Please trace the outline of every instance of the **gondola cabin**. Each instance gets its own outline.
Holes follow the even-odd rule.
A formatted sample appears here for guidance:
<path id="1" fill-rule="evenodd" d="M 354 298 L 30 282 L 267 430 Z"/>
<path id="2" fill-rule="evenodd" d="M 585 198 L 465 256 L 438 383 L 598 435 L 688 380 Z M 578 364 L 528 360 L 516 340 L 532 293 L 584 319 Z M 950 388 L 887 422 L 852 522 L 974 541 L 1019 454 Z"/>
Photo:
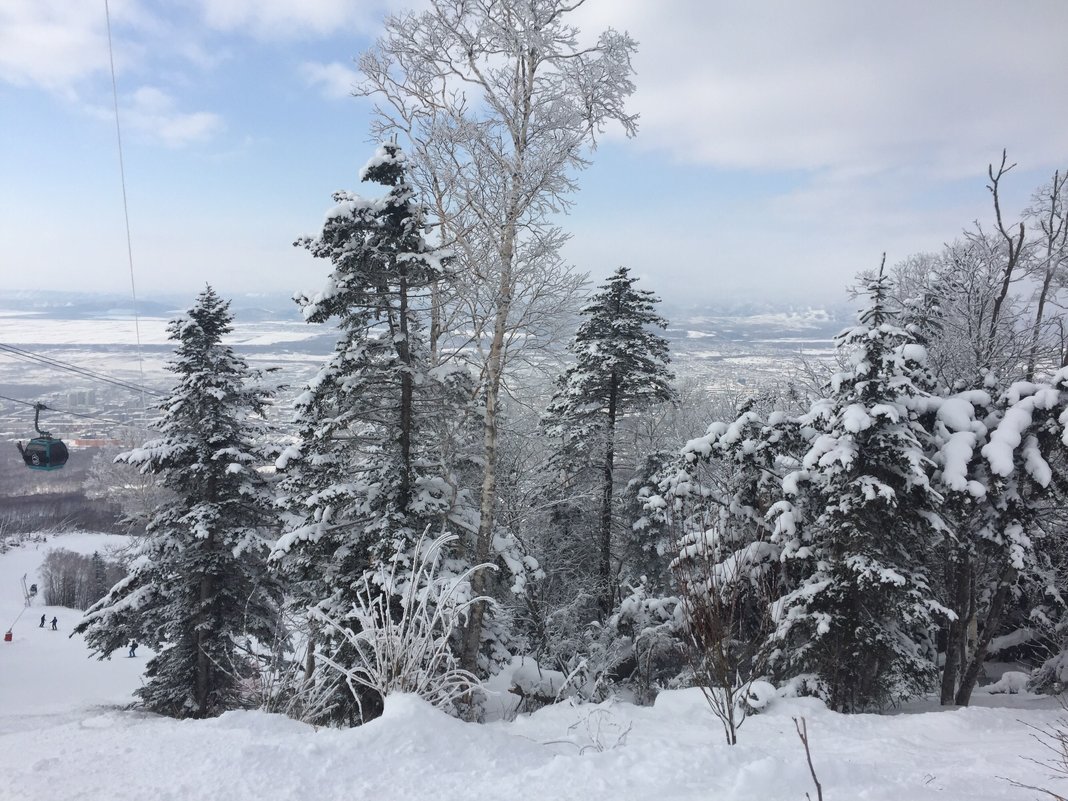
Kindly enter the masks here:
<path id="1" fill-rule="evenodd" d="M 17 446 L 27 467 L 34 470 L 43 470 L 48 471 L 60 469 L 65 465 L 69 457 L 69 453 L 65 444 L 59 439 L 52 437 L 50 432 L 41 430 L 39 426 L 39 416 L 41 411 L 48 408 L 39 403 L 34 405 L 35 414 L 34 427 L 39 436 L 33 438 L 25 446 L 20 442 Z"/>
<path id="2" fill-rule="evenodd" d="M 69 455 L 67 447 L 61 440 L 50 437 L 37 437 L 30 440 L 28 444 L 24 447 L 19 443 L 25 464 L 31 469 L 38 470 L 56 470 L 62 468 L 67 462 Z"/>

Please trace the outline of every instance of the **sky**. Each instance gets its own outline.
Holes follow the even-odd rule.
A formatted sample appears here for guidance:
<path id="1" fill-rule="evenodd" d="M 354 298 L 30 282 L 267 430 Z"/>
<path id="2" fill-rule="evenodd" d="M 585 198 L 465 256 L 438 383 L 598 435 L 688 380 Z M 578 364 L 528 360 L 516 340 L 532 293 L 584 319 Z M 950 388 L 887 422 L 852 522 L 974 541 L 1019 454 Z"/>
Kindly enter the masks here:
<path id="1" fill-rule="evenodd" d="M 1055 169 L 1068 167 L 1068 1 L 882 0 L 588 0 L 572 17 L 587 35 L 609 27 L 626 30 L 639 42 L 630 110 L 641 114 L 637 138 L 612 130 L 599 144 L 570 214 L 559 222 L 573 235 L 563 255 L 596 281 L 625 265 L 668 302 L 693 305 L 767 301 L 817 305 L 841 301 L 856 272 L 937 248 L 992 212 L 985 169 L 1006 148 L 1016 167 L 1004 181 L 1005 212 L 1013 218 Z M 139 294 L 196 292 L 208 281 L 223 293 L 290 292 L 318 288 L 328 269 L 291 242 L 318 229 L 335 189 L 359 189 L 357 172 L 370 156 L 369 101 L 351 97 L 355 57 L 373 43 L 385 14 L 407 10 L 422 0 L 109 0 L 136 286 Z M 130 291 L 104 0 L 4 0 L 0 5 L 0 290 Z"/>

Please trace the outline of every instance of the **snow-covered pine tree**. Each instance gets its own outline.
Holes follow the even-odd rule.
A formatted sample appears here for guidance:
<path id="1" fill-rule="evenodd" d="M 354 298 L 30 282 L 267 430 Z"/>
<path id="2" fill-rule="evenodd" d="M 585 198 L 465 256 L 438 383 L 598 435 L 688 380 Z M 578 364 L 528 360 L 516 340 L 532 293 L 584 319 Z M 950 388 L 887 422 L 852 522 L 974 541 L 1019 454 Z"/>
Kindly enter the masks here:
<path id="1" fill-rule="evenodd" d="M 272 495 L 257 467 L 266 459 L 261 444 L 267 431 L 263 414 L 270 397 L 258 375 L 221 340 L 232 330 L 230 306 L 209 287 L 200 294 L 187 317 L 170 322 L 170 339 L 178 343 L 169 368 L 178 381 L 161 405 L 160 437 L 118 457 L 160 477 L 175 499 L 156 510 L 128 575 L 87 612 L 74 630 L 85 633 L 88 645 L 104 659 L 133 639 L 158 651 L 146 666 L 147 683 L 136 691 L 149 709 L 176 717 L 214 716 L 241 704 L 241 683 L 248 669 L 241 650 L 250 638 L 264 643 L 276 634 L 278 591 L 265 572 Z"/>
<path id="2" fill-rule="evenodd" d="M 441 255 L 424 241 L 424 215 L 407 180 L 405 154 L 395 143 L 381 144 L 360 177 L 389 187 L 386 196 L 369 200 L 347 192 L 336 193 L 321 234 L 296 242 L 333 266 L 322 293 L 296 296 L 308 323 L 336 322 L 340 334 L 334 352 L 297 401 L 299 443 L 286 449 L 277 462 L 283 472 L 282 495 L 289 519 L 272 555 L 287 576 L 298 604 L 342 623 L 368 570 L 387 577 L 393 561 L 409 562 L 416 541 L 428 525 L 438 534 L 449 520 L 461 529 L 478 527 L 469 515 L 453 469 L 464 454 L 452 450 L 464 437 L 462 404 L 470 400 L 470 379 L 464 371 L 430 370 L 423 323 L 430 285 L 446 278 Z M 351 723 L 358 722 L 355 699 L 341 697 L 337 714 Z M 399 595 L 404 587 L 382 587 Z M 319 642 L 320 647 L 333 648 L 337 643 Z M 344 652 L 333 659 L 343 665 Z"/>
<path id="3" fill-rule="evenodd" d="M 615 604 L 616 588 L 612 561 L 615 494 L 615 453 L 617 424 L 624 418 L 654 404 L 671 401 L 674 397 L 671 383 L 674 377 L 668 367 L 670 360 L 667 341 L 652 329 L 666 327 L 666 321 L 654 312 L 659 299 L 650 291 L 636 288 L 637 279 L 630 276 L 627 268 L 619 268 L 581 312 L 585 318 L 569 347 L 577 362 L 558 379 L 558 389 L 545 414 L 549 433 L 562 439 L 563 461 L 572 465 L 596 465 L 600 470 L 598 541 L 598 592 L 601 617 L 607 618 Z"/>
<path id="4" fill-rule="evenodd" d="M 787 494 L 807 496 L 808 520 L 790 519 L 794 542 L 783 542 L 781 558 L 795 578 L 793 589 L 776 603 L 774 642 L 781 648 L 775 668 L 778 675 L 816 674 L 833 709 L 852 711 L 875 708 L 900 701 L 931 688 L 936 669 L 933 637 L 938 615 L 950 613 L 938 602 L 923 565 L 946 531 L 939 510 L 942 499 L 932 487 L 929 437 L 910 412 L 910 400 L 924 393 L 918 384 L 925 365 L 925 351 L 908 331 L 898 326 L 889 304 L 888 280 L 882 269 L 866 286 L 870 305 L 859 314 L 859 324 L 838 336 L 838 347 L 848 353 L 852 369 L 834 375 L 826 398 L 819 400 L 799 422 L 813 431 L 799 470 L 784 479 Z"/>

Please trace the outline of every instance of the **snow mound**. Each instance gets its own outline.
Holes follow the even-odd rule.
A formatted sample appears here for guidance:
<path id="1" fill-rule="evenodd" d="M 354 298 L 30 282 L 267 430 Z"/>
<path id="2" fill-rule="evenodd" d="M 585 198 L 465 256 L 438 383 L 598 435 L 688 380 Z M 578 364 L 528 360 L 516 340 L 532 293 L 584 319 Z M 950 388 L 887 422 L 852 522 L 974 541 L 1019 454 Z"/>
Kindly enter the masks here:
<path id="1" fill-rule="evenodd" d="M 990 694 L 1017 694 L 1026 691 L 1030 678 L 1030 674 L 1022 671 L 1006 671 L 997 682 L 986 686 L 981 689 Z"/>
<path id="2" fill-rule="evenodd" d="M 749 686 L 745 695 L 745 703 L 748 708 L 753 711 L 763 711 L 779 696 L 775 687 L 769 682 L 761 680 L 754 680 Z"/>

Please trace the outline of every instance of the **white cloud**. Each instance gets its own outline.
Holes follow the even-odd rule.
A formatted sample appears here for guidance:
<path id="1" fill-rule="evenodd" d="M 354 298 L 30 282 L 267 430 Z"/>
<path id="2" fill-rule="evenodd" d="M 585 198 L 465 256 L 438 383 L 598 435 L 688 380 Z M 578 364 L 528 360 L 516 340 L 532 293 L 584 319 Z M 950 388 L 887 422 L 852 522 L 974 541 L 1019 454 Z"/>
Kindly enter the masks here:
<path id="1" fill-rule="evenodd" d="M 57 91 L 66 90 L 75 82 L 95 72 L 101 72 L 109 68 L 103 8 L 97 4 L 66 2 L 62 0 L 32 0 L 28 2 L 0 2 L 0 80 L 17 85 L 34 85 Z"/>
<path id="2" fill-rule="evenodd" d="M 705 180 L 704 189 L 682 188 L 687 207 L 678 211 L 685 223 L 656 240 L 636 239 L 643 215 L 609 214 L 577 230 L 570 251 L 575 263 L 607 269 L 604 254 L 625 251 L 628 265 L 660 276 L 659 292 L 707 297 L 727 290 L 753 296 L 840 292 L 858 270 L 876 265 L 883 249 L 892 263 L 918 250 L 937 249 L 976 219 L 990 219 L 990 199 L 984 188 L 986 163 L 998 160 L 1003 147 L 1020 166 L 1007 182 L 1010 213 L 1021 208 L 1030 189 L 1068 158 L 1064 132 L 1068 127 L 1063 77 L 1068 74 L 1068 52 L 1062 37 L 1068 26 L 1068 2 L 1036 0 L 1010 7 L 996 0 L 959 2 L 918 0 L 816 0 L 755 3 L 694 0 L 592 0 L 581 8 L 577 22 L 587 36 L 608 26 L 627 31 L 640 43 L 635 60 L 637 90 L 630 107 L 641 114 L 639 136 L 631 143 L 612 142 L 630 158 L 667 158 Z M 696 259 L 662 258 L 665 240 L 676 253 L 697 253 Z M 731 192 L 743 195 L 733 206 Z"/>
<path id="3" fill-rule="evenodd" d="M 168 147 L 178 148 L 197 142 L 207 141 L 225 129 L 223 118 L 215 113 L 204 111 L 185 112 L 178 109 L 175 99 L 165 91 L 153 86 L 142 86 L 130 95 L 120 98 L 120 119 L 123 127 L 138 133 L 147 138 L 158 142 Z M 112 119 L 113 109 L 98 107 L 90 109 L 97 117 Z"/>
<path id="4" fill-rule="evenodd" d="M 311 36 L 327 36 L 344 31 L 368 33 L 374 30 L 386 14 L 414 4 L 401 0 L 266 0 L 198 0 L 202 16 L 207 25 L 217 30 L 249 33 L 261 39 L 290 39 Z"/>
<path id="5" fill-rule="evenodd" d="M 1068 114 L 1061 77 L 1068 74 L 1068 52 L 1062 37 L 1068 26 L 1068 4 L 1060 0 L 1033 0 L 1008 12 L 1004 3 L 984 0 L 962 3 L 909 0 L 888 3 L 883 0 L 808 0 L 803 3 L 708 3 L 701 0 L 618 0 L 584 5 L 583 28 L 624 27 L 638 40 L 636 109 L 642 116 L 638 146 L 667 148 L 682 161 L 728 168 L 876 171 L 889 166 L 922 162 L 946 175 L 969 174 L 1005 147 L 1031 163 L 1063 157 Z"/>
<path id="6" fill-rule="evenodd" d="M 356 70 L 339 62 L 324 63 L 312 62 L 305 62 L 299 66 L 300 75 L 304 78 L 308 85 L 319 89 L 325 97 L 332 99 L 351 98 L 354 84 L 359 80 L 359 75 Z"/>
<path id="7" fill-rule="evenodd" d="M 103 105 L 102 96 L 110 94 L 109 59 L 105 10 L 103 4 L 49 0 L 0 4 L 0 80 L 14 85 L 35 87 L 59 94 L 97 117 L 112 119 L 113 110 Z M 119 103 L 124 125 L 171 148 L 210 138 L 224 128 L 221 116 L 207 111 L 180 112 L 173 97 L 157 87 L 143 86 Z M 118 73 L 142 64 L 150 48 L 149 42 L 163 42 L 173 56 L 208 69 L 222 57 L 210 55 L 201 45 L 186 38 L 132 0 L 111 0 L 109 5 L 115 41 L 115 60 Z M 90 95 L 100 98 L 95 104 L 81 98 Z"/>

